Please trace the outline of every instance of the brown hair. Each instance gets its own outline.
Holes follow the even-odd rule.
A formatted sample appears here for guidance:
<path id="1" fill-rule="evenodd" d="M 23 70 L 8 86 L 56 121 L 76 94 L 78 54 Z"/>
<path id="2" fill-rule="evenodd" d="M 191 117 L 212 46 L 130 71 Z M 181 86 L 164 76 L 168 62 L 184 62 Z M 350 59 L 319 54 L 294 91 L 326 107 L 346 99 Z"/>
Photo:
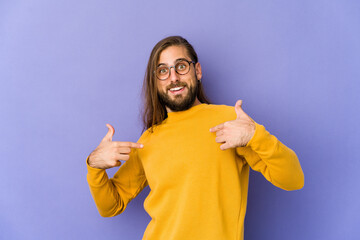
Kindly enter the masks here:
<path id="1" fill-rule="evenodd" d="M 167 118 L 167 112 L 165 107 L 160 101 L 158 96 L 157 87 L 156 83 L 157 79 L 154 73 L 157 64 L 159 60 L 160 55 L 162 51 L 171 46 L 184 46 L 186 49 L 188 54 L 192 61 L 196 63 L 198 62 L 198 57 L 193 47 L 187 40 L 180 36 L 170 36 L 159 41 L 154 47 L 150 55 L 144 79 L 143 88 L 144 101 L 143 120 L 144 126 L 144 130 L 151 128 L 149 132 L 153 132 L 153 127 L 161 123 L 165 119 Z M 197 97 L 201 103 L 210 103 L 205 94 L 202 85 L 200 81 L 198 81 L 198 86 Z"/>

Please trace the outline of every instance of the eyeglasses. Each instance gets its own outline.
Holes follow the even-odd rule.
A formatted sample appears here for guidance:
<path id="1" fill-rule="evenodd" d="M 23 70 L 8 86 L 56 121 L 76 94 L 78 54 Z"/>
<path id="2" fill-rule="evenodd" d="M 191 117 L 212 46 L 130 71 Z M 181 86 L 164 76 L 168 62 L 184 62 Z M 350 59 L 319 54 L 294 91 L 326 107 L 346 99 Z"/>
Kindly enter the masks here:
<path id="1" fill-rule="evenodd" d="M 191 63 L 195 64 L 195 62 L 193 61 L 189 61 L 185 59 L 182 59 L 174 65 L 172 66 L 162 65 L 156 68 L 156 69 L 154 72 L 159 80 L 165 80 L 170 76 L 171 68 L 174 68 L 175 72 L 180 75 L 184 75 L 188 73 L 190 71 L 190 67 Z"/>

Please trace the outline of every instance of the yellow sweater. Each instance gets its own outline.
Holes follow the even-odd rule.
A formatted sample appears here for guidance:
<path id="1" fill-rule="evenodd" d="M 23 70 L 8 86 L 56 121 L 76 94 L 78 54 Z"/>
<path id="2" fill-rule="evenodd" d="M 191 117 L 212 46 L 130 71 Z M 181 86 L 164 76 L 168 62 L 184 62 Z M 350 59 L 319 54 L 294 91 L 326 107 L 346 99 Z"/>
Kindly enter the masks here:
<path id="1" fill-rule="evenodd" d="M 249 166 L 256 171 L 260 171 L 266 179 L 276 186 L 286 190 L 294 190 L 302 188 L 304 183 L 304 176 L 296 154 L 267 132 L 262 125 L 256 124 L 256 129 L 253 137 L 245 147 L 234 149 L 220 150 L 220 144 L 215 142 L 215 133 L 211 133 L 209 129 L 223 122 L 236 119 L 235 108 L 230 106 L 201 104 L 186 111 L 169 113 L 168 118 L 151 133 L 147 131 L 143 133 L 138 142 L 143 143 L 144 148 L 132 150 L 130 157 L 119 169 L 113 178 L 109 179 L 105 170 L 95 169 L 87 165 L 88 171 L 87 179 L 94 199 L 101 216 L 108 217 L 114 216 L 123 212 L 130 201 L 137 196 L 148 184 L 151 190 L 144 203 L 144 207 L 152 219 L 148 225 L 142 239 L 151 240 L 243 240 L 245 211 L 246 213 L 249 172 Z"/>

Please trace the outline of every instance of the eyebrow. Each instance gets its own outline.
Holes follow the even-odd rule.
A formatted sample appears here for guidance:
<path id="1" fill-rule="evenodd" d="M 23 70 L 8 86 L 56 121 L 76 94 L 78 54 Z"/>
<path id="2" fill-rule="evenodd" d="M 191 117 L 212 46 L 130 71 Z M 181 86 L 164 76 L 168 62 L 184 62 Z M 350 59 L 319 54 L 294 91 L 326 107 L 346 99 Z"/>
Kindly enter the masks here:
<path id="1" fill-rule="evenodd" d="M 180 61 L 185 61 L 183 60 L 188 61 L 190 61 L 185 58 L 179 58 L 175 60 L 175 64 Z M 168 65 L 164 63 L 160 63 L 156 66 L 158 67 L 162 65 Z"/>

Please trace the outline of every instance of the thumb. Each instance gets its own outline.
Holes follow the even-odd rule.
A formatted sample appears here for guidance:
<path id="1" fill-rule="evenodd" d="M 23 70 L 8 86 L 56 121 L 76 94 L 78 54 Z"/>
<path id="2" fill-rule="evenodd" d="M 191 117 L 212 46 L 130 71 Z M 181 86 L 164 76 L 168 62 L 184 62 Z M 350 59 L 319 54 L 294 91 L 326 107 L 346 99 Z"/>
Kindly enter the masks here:
<path id="1" fill-rule="evenodd" d="M 103 137 L 102 142 L 107 141 L 107 142 L 111 142 L 112 140 L 112 138 L 115 132 L 115 130 L 112 125 L 108 124 L 105 125 L 108 127 L 108 131 L 104 138 Z"/>
<path id="2" fill-rule="evenodd" d="M 247 114 L 243 111 L 242 106 L 242 100 L 238 100 L 235 105 L 235 110 L 237 117 L 237 119 L 241 118 L 243 116 Z"/>

